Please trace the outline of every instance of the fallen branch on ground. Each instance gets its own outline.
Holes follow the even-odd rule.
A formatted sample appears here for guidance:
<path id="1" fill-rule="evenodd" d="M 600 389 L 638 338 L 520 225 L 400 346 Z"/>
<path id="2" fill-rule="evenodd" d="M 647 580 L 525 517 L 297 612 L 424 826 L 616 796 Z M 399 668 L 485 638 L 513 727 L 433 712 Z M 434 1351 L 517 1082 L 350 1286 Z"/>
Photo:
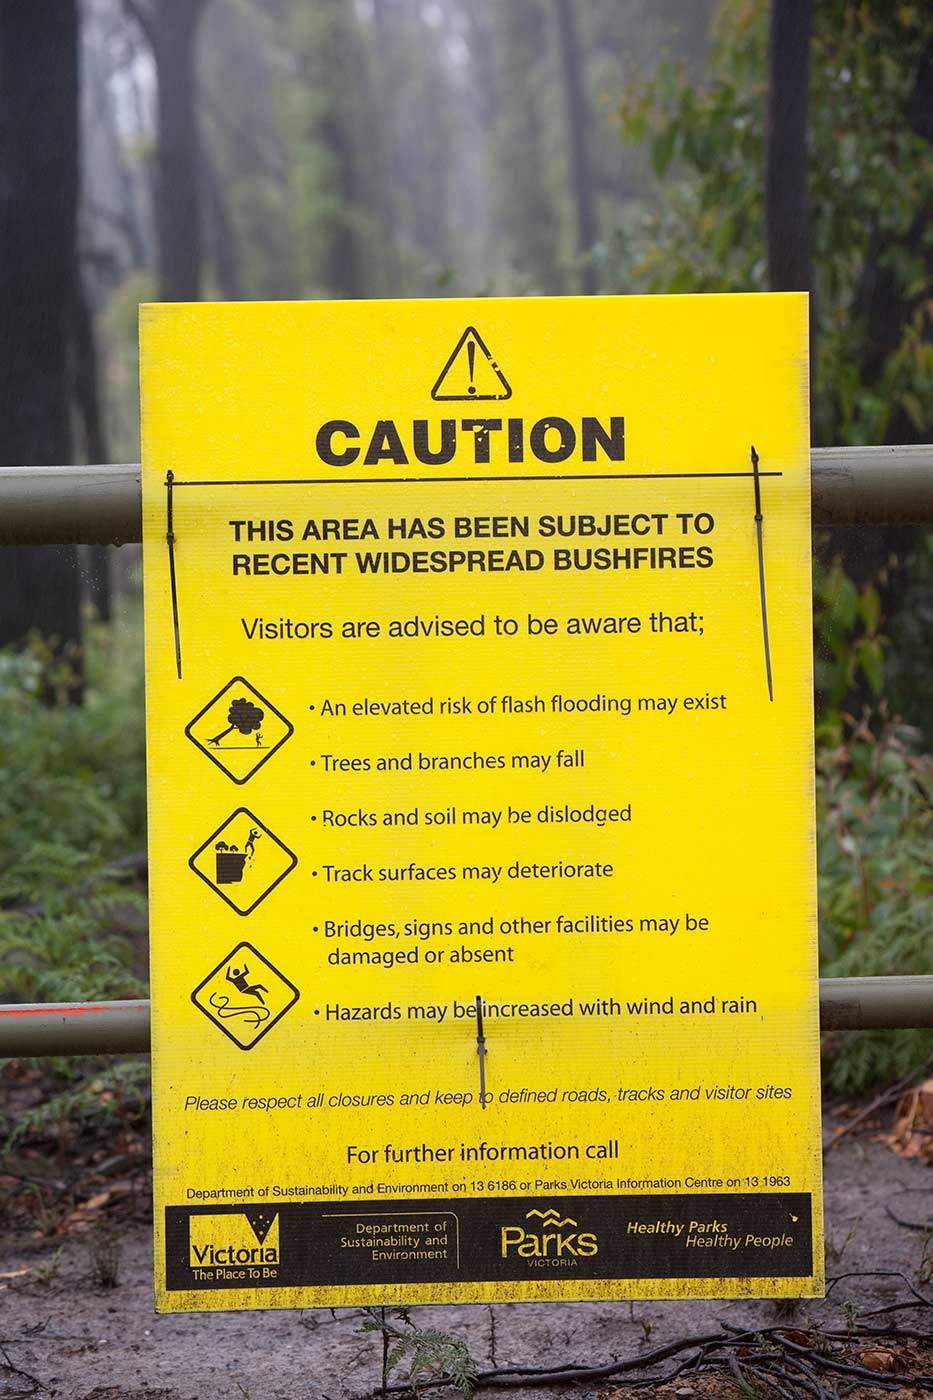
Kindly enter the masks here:
<path id="1" fill-rule="evenodd" d="M 543 1367 L 504 1366 L 476 1374 L 474 1389 L 543 1388 L 614 1379 L 622 1386 L 637 1388 L 666 1384 L 684 1375 L 726 1370 L 747 1390 L 772 1395 L 777 1400 L 830 1400 L 843 1376 L 891 1393 L 909 1387 L 933 1393 L 933 1373 L 909 1374 L 904 1356 L 898 1357 L 893 1349 L 914 1342 L 931 1345 L 930 1334 L 893 1325 L 828 1330 L 812 1326 L 803 1331 L 785 1324 L 745 1331 L 722 1322 L 720 1332 L 684 1338 L 633 1358 L 595 1366 L 577 1362 Z M 925 1298 L 904 1275 L 894 1271 L 868 1271 L 840 1275 L 831 1280 L 827 1293 L 844 1278 L 890 1276 L 900 1278 L 912 1295 L 912 1299 L 896 1304 L 893 1308 L 933 1308 L 933 1300 Z M 901 1360 L 904 1368 L 885 1371 L 850 1360 L 849 1351 L 868 1341 L 876 1344 L 870 1353 L 864 1347 L 858 1357 L 879 1354 L 878 1342 L 887 1341 L 893 1361 Z M 451 1384 L 448 1377 L 396 1384 L 371 1393 L 373 1397 L 444 1388 Z M 679 1357 L 674 1369 L 662 1374 L 652 1368 Z"/>

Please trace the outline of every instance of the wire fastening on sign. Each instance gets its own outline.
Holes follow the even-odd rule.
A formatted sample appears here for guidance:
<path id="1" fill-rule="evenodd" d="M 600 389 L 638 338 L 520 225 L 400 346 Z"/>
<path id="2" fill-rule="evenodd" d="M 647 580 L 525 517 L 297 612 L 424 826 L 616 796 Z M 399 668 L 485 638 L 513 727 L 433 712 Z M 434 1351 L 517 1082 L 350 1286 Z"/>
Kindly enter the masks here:
<path id="1" fill-rule="evenodd" d="M 173 526 L 173 492 L 174 474 L 170 469 L 166 474 L 167 506 L 167 527 L 166 538 L 168 550 L 176 664 L 178 680 L 182 679 L 182 670 L 176 576 L 174 551 L 175 537 Z"/>
<path id="2" fill-rule="evenodd" d="M 757 542 L 760 601 L 764 651 L 769 698 L 772 702 L 774 697 L 765 582 L 763 548 L 763 518 L 761 508 L 759 457 L 753 444 L 750 453 L 752 463 L 755 497 L 755 519 Z"/>
<path id="3" fill-rule="evenodd" d="M 486 1109 L 486 1091 L 485 1068 L 486 1046 L 484 1032 L 481 996 L 477 995 L 476 1000 L 477 1035 L 477 1045 L 479 1060 L 480 1102 L 481 1108 Z"/>

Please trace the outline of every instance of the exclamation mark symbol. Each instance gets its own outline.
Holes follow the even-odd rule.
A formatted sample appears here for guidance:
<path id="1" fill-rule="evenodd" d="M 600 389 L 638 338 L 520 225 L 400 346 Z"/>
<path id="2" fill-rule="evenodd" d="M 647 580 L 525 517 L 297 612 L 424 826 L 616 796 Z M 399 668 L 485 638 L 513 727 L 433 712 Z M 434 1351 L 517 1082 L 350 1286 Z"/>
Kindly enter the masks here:
<path id="1" fill-rule="evenodd" d="M 467 344 L 470 382 L 468 392 L 471 396 L 477 393 L 474 381 L 474 372 L 476 345 L 475 341 L 471 339 Z"/>

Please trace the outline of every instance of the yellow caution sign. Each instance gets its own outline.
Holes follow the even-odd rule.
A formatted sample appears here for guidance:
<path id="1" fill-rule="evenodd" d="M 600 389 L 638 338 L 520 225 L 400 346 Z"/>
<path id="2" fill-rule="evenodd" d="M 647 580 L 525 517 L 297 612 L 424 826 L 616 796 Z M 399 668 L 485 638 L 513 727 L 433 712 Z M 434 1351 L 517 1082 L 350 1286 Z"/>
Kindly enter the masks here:
<path id="1" fill-rule="evenodd" d="M 149 776 L 157 1303 L 167 1310 L 447 1301 L 816 1294 L 822 1289 L 814 847 L 806 299 L 796 295 L 143 307 L 141 326 Z"/>

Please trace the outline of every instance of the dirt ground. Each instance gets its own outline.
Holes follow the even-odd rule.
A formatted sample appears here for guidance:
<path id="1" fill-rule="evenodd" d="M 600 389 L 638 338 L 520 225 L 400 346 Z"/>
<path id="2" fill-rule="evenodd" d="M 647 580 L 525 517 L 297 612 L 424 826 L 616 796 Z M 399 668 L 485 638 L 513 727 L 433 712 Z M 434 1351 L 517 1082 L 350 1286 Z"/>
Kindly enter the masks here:
<path id="1" fill-rule="evenodd" d="M 505 1368 L 599 1367 L 630 1360 L 642 1363 L 635 1372 L 582 1379 L 568 1392 L 602 1398 L 640 1393 L 660 1397 L 773 1397 L 916 1396 L 933 1393 L 933 1244 L 927 1226 L 933 1215 L 933 1179 L 929 1166 L 897 1155 L 880 1141 L 877 1129 L 844 1136 L 826 1156 L 827 1273 L 833 1282 L 827 1299 L 789 1307 L 772 1301 L 528 1304 L 413 1309 L 413 1322 L 452 1334 L 467 1344 L 481 1372 Z M 368 1394 L 380 1386 L 381 1338 L 363 1330 L 364 1314 L 351 1309 L 157 1316 L 153 1309 L 151 1248 L 145 1191 L 125 1184 L 122 1192 L 103 1187 L 96 1200 L 119 1205 L 83 1231 L 52 1233 L 18 1228 L 0 1236 L 0 1400 L 46 1395 L 62 1400 L 336 1400 Z M 718 1354 L 702 1372 L 686 1370 L 665 1385 L 660 1382 L 698 1350 L 681 1350 L 644 1369 L 649 1354 L 690 1337 L 729 1336 L 722 1326 L 752 1331 L 779 1329 Z M 516 1375 L 510 1394 L 529 1397 L 569 1393 Z M 867 1374 L 811 1365 L 820 1351 Z M 117 1264 L 117 1286 L 104 1289 L 98 1276 Z M 873 1336 L 869 1328 L 900 1328 L 899 1338 Z M 826 1139 L 838 1131 L 839 1120 L 826 1117 Z M 775 1343 L 788 1348 L 787 1363 L 775 1360 Z M 116 1238 L 118 1259 L 106 1255 L 110 1237 Z M 769 1389 L 759 1379 L 769 1368 L 775 1384 Z M 847 1345 L 828 1334 L 850 1332 Z M 84 1202 L 90 1223 L 96 1207 Z"/>

